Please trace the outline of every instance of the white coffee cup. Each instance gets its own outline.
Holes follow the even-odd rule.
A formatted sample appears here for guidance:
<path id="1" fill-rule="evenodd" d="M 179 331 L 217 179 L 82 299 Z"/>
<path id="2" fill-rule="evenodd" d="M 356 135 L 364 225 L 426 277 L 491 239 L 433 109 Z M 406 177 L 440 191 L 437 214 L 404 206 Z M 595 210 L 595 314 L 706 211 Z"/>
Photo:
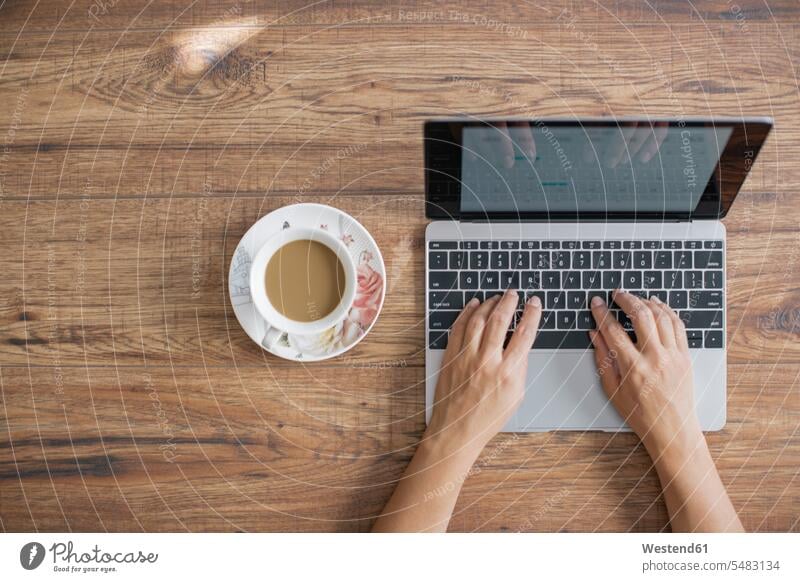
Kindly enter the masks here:
<path id="1" fill-rule="evenodd" d="M 265 322 L 265 333 L 261 343 L 266 348 L 271 348 L 284 332 L 293 335 L 313 335 L 318 334 L 335 325 L 345 318 L 353 304 L 356 292 L 356 266 L 346 246 L 338 239 L 324 230 L 300 227 L 289 227 L 268 239 L 255 255 L 251 265 L 249 278 L 251 298 L 258 312 Z M 280 313 L 272 304 L 267 296 L 265 279 L 267 266 L 273 255 L 283 246 L 296 240 L 311 240 L 325 245 L 333 251 L 341 263 L 345 274 L 345 286 L 340 302 L 333 311 L 319 319 L 307 322 L 294 321 Z"/>

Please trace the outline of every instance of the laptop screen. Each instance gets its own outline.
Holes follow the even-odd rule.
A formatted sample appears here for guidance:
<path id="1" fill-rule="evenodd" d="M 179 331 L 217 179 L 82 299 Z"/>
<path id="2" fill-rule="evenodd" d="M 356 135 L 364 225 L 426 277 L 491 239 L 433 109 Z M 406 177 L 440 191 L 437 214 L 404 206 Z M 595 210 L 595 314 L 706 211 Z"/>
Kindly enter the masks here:
<path id="1" fill-rule="evenodd" d="M 479 220 L 676 220 L 721 218 L 728 212 L 773 124 L 769 118 L 669 119 L 585 119 L 481 120 L 460 118 L 425 122 L 425 161 L 426 213 L 429 218 Z"/>
<path id="2" fill-rule="evenodd" d="M 461 212 L 537 212 L 560 213 L 591 212 L 625 212 L 692 213 L 697 206 L 732 132 L 731 127 L 682 127 L 645 123 L 626 127 L 614 126 L 583 127 L 573 125 L 555 126 L 540 121 L 464 127 L 462 141 Z"/>

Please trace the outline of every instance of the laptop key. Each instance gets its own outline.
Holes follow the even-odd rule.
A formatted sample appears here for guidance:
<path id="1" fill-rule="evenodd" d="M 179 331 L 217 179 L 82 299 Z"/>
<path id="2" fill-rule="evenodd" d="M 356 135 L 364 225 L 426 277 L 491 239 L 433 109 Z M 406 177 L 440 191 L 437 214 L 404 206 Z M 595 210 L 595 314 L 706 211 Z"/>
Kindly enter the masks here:
<path id="1" fill-rule="evenodd" d="M 539 331 L 533 345 L 533 349 L 586 349 L 592 346 L 587 331 Z"/>
<path id="2" fill-rule="evenodd" d="M 594 296 L 600 297 L 606 304 L 609 300 L 609 293 L 604 290 L 589 290 L 587 293 L 587 305 L 591 306 L 591 302 Z"/>
<path id="3" fill-rule="evenodd" d="M 478 241 L 461 241 L 459 247 L 460 249 L 467 250 L 475 250 L 479 248 L 479 246 Z"/>
<path id="4" fill-rule="evenodd" d="M 523 271 L 521 274 L 520 283 L 520 287 L 524 289 L 539 289 L 541 286 L 541 273 L 537 271 Z"/>
<path id="5" fill-rule="evenodd" d="M 449 268 L 458 270 L 462 269 L 466 269 L 468 265 L 468 253 L 464 251 L 451 251 L 449 254 Z"/>
<path id="6" fill-rule="evenodd" d="M 587 269 L 591 268 L 591 253 L 588 251 L 577 251 L 572 254 L 572 267 L 576 269 Z"/>
<path id="7" fill-rule="evenodd" d="M 622 287 L 622 272 L 615 270 L 613 271 L 609 271 L 603 272 L 602 287 L 606 289 L 614 289 Z"/>
<path id="8" fill-rule="evenodd" d="M 432 271 L 428 273 L 429 287 L 431 289 L 452 289 L 457 287 L 457 273 L 446 271 Z"/>
<path id="9" fill-rule="evenodd" d="M 583 241 L 582 244 L 582 248 L 585 249 L 600 249 L 601 247 L 601 242 L 599 241 Z"/>
<path id="10" fill-rule="evenodd" d="M 623 241 L 623 248 L 628 249 L 641 249 L 642 247 L 642 241 Z"/>
<path id="11" fill-rule="evenodd" d="M 662 248 L 662 244 L 661 241 L 644 241 L 642 246 L 646 249 L 658 249 Z"/>
<path id="12" fill-rule="evenodd" d="M 542 314 L 540 324 L 540 330 L 547 329 L 555 329 L 556 320 L 555 317 L 555 312 L 547 310 L 549 311 L 543 311 Z"/>
<path id="13" fill-rule="evenodd" d="M 553 252 L 551 262 L 551 268 L 566 269 L 570 268 L 570 252 L 558 251 L 560 252 Z"/>
<path id="14" fill-rule="evenodd" d="M 703 288 L 703 273 L 700 271 L 686 271 L 684 274 L 684 287 L 688 289 L 699 288 Z"/>
<path id="15" fill-rule="evenodd" d="M 613 254 L 613 267 L 617 269 L 627 269 L 631 268 L 633 260 L 631 251 L 614 251 Z"/>
<path id="16" fill-rule="evenodd" d="M 704 248 L 707 249 L 721 249 L 723 248 L 723 244 L 721 240 L 717 240 L 715 241 L 705 241 L 704 244 Z"/>
<path id="17" fill-rule="evenodd" d="M 668 302 L 668 295 L 667 291 L 661 290 L 649 290 L 647 294 L 648 298 L 657 297 L 665 304 Z"/>
<path id="18" fill-rule="evenodd" d="M 593 265 L 592 265 L 594 269 L 607 269 L 611 268 L 611 251 L 594 251 L 593 254 Z"/>
<path id="19" fill-rule="evenodd" d="M 456 241 L 429 241 L 429 249 L 434 250 L 446 250 L 457 249 L 458 245 Z"/>
<path id="20" fill-rule="evenodd" d="M 429 330 L 447 330 L 451 327 L 458 315 L 460 311 L 452 311 L 437 310 L 429 312 Z"/>
<path id="21" fill-rule="evenodd" d="M 487 290 L 483 292 L 485 296 L 484 301 L 488 300 L 492 297 L 497 295 L 502 296 L 505 292 L 505 290 Z"/>
<path id="22" fill-rule="evenodd" d="M 693 268 L 692 251 L 674 251 L 674 268 L 679 269 L 689 269 Z"/>
<path id="23" fill-rule="evenodd" d="M 531 263 L 533 268 L 538 269 L 550 269 L 550 252 L 532 252 L 531 259 Z"/>
<path id="24" fill-rule="evenodd" d="M 561 241 L 561 248 L 564 249 L 571 249 L 569 250 L 578 249 L 579 247 L 579 242 L 577 241 Z"/>
<path id="25" fill-rule="evenodd" d="M 703 348 L 703 330 L 686 330 L 687 340 L 689 348 Z"/>
<path id="26" fill-rule="evenodd" d="M 633 267 L 639 269 L 652 269 L 652 253 L 649 251 L 636 251 L 633 255 Z"/>
<path id="27" fill-rule="evenodd" d="M 681 271 L 665 271 L 664 274 L 664 288 L 669 289 L 679 289 L 683 287 L 683 280 Z"/>
<path id="28" fill-rule="evenodd" d="M 623 287 L 626 289 L 638 289 L 642 287 L 642 273 L 637 271 L 629 271 L 624 273 L 623 278 Z"/>
<path id="29" fill-rule="evenodd" d="M 429 268 L 432 270 L 446 270 L 448 267 L 448 257 L 447 252 L 443 251 L 432 251 L 434 252 L 429 252 L 428 261 Z"/>
<path id="30" fill-rule="evenodd" d="M 464 271 L 460 273 L 459 278 L 460 288 L 466 290 L 475 289 L 479 289 L 479 277 L 477 272 L 473 271 Z M 451 273 L 454 275 L 456 273 Z"/>
<path id="31" fill-rule="evenodd" d="M 464 308 L 463 293 L 460 291 L 436 291 L 429 293 L 429 307 L 433 310 L 460 310 Z"/>
<path id="32" fill-rule="evenodd" d="M 559 249 L 560 247 L 560 242 L 558 241 L 542 241 L 541 246 L 542 249 Z"/>
<path id="33" fill-rule="evenodd" d="M 722 251 L 703 251 L 696 251 L 694 254 L 694 258 L 695 268 L 707 269 L 722 269 L 723 255 Z"/>
<path id="34" fill-rule="evenodd" d="M 702 241 L 694 240 L 686 240 L 688 241 L 683 241 L 683 248 L 688 249 L 701 249 L 702 247 Z"/>
<path id="35" fill-rule="evenodd" d="M 706 271 L 704 275 L 704 287 L 708 289 L 721 289 L 723 286 L 722 271 Z"/>
<path id="36" fill-rule="evenodd" d="M 534 296 L 538 297 L 540 301 L 542 306 L 544 306 L 546 302 L 546 295 L 544 291 L 527 291 L 525 295 L 527 300 Z"/>
<path id="37" fill-rule="evenodd" d="M 658 251 L 654 253 L 654 263 L 656 268 L 661 269 L 672 269 L 672 254 L 668 251 Z"/>
<path id="38" fill-rule="evenodd" d="M 492 269 L 509 269 L 509 253 L 506 251 L 495 251 L 491 253 L 490 265 Z"/>
<path id="39" fill-rule="evenodd" d="M 501 241 L 500 244 L 500 248 L 506 250 L 510 250 L 519 249 L 520 245 L 519 241 Z"/>
<path id="40" fill-rule="evenodd" d="M 675 309 L 684 309 L 688 307 L 687 296 L 687 291 L 670 291 L 669 293 L 668 304 L 670 308 Z"/>
<path id="41" fill-rule="evenodd" d="M 586 310 L 582 310 L 577 312 L 576 323 L 576 329 L 587 330 L 594 329 L 595 325 L 593 316 L 591 311 Z"/>
<path id="42" fill-rule="evenodd" d="M 659 271 L 645 271 L 643 274 L 643 289 L 659 289 L 663 287 L 662 282 L 662 273 Z"/>
<path id="43" fill-rule="evenodd" d="M 721 329 L 723 320 L 723 311 L 699 310 L 692 310 L 690 311 L 683 311 L 679 312 L 679 316 L 683 321 L 687 329 Z"/>
<path id="44" fill-rule="evenodd" d="M 528 269 L 530 266 L 530 253 L 526 251 L 512 251 L 510 255 L 511 268 L 516 269 Z"/>
<path id="45" fill-rule="evenodd" d="M 562 287 L 565 289 L 581 289 L 581 273 L 578 271 L 569 271 L 562 274 Z"/>
<path id="46" fill-rule="evenodd" d="M 484 269 L 488 268 L 489 262 L 489 253 L 486 251 L 470 251 L 469 269 Z"/>
<path id="47" fill-rule="evenodd" d="M 500 281 L 500 274 L 496 271 L 486 271 L 479 274 L 479 287 L 484 290 L 493 290 L 501 288 Z M 501 287 L 504 289 L 507 287 Z"/>
<path id="48" fill-rule="evenodd" d="M 691 291 L 689 295 L 689 305 L 694 309 L 721 309 L 723 306 L 723 293 L 720 291 Z"/>
<path id="49" fill-rule="evenodd" d="M 546 305 L 547 309 L 561 309 L 565 308 L 566 304 L 566 293 L 563 291 L 548 291 L 547 294 L 547 301 Z"/>
<path id="50" fill-rule="evenodd" d="M 567 330 L 575 328 L 576 318 L 576 311 L 557 311 L 557 317 L 556 315 L 558 329 L 565 329 Z"/>
<path id="51" fill-rule="evenodd" d="M 502 289 L 507 289 L 512 288 L 516 289 L 519 288 L 519 271 L 504 271 L 500 273 L 500 284 Z"/>
<path id="52" fill-rule="evenodd" d="M 566 307 L 570 309 L 586 309 L 586 293 L 583 291 L 569 291 L 567 294 L 567 302 Z"/>
<path id="53" fill-rule="evenodd" d="M 480 244 L 480 248 L 489 250 L 494 249 L 499 249 L 500 245 L 499 241 L 481 241 Z"/>
<path id="54" fill-rule="evenodd" d="M 480 302 L 484 302 L 484 295 L 482 291 L 472 290 L 464 291 L 464 302 L 465 306 L 472 298 L 477 298 Z"/>
<path id="55" fill-rule="evenodd" d="M 622 247 L 622 241 L 616 240 L 611 240 L 609 241 L 604 241 L 603 244 L 603 248 L 606 249 L 621 249 Z"/>
<path id="56" fill-rule="evenodd" d="M 584 289 L 600 289 L 603 285 L 602 273 L 599 271 L 583 271 L 582 274 L 582 283 Z"/>
<path id="57" fill-rule="evenodd" d="M 542 288 L 547 289 L 559 289 L 561 286 L 560 272 L 556 271 L 546 271 L 542 273 Z"/>
<path id="58" fill-rule="evenodd" d="M 539 241 L 522 241 L 521 244 L 521 248 L 523 249 L 532 250 L 539 249 L 540 245 Z"/>
<path id="59" fill-rule="evenodd" d="M 723 348 L 723 332 L 720 330 L 714 330 L 712 331 L 706 331 L 704 337 L 704 348 Z"/>
<path id="60" fill-rule="evenodd" d="M 429 349 L 446 349 L 447 345 L 448 335 L 447 331 L 431 331 L 429 334 Z"/>
<path id="61" fill-rule="evenodd" d="M 663 248 L 668 249 L 681 249 L 683 245 L 682 246 L 682 241 L 672 240 L 668 240 L 670 241 L 663 241 Z"/>

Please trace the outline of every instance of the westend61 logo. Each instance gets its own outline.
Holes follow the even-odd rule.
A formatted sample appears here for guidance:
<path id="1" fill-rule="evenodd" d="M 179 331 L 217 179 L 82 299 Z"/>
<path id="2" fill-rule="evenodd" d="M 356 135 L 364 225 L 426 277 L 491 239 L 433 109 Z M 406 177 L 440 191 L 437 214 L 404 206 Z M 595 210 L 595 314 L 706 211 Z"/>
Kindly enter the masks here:
<path id="1" fill-rule="evenodd" d="M 57 572 L 79 572 L 83 573 L 98 572 L 106 573 L 117 571 L 116 564 L 148 564 L 155 563 L 160 555 L 156 553 L 145 553 L 140 550 L 125 552 L 111 552 L 103 551 L 97 544 L 88 551 L 75 551 L 72 540 L 66 543 L 56 542 L 46 551 L 43 545 L 37 542 L 29 542 L 20 549 L 20 563 L 25 570 L 33 570 L 40 566 L 44 560 L 47 552 L 52 556 L 53 570 Z"/>

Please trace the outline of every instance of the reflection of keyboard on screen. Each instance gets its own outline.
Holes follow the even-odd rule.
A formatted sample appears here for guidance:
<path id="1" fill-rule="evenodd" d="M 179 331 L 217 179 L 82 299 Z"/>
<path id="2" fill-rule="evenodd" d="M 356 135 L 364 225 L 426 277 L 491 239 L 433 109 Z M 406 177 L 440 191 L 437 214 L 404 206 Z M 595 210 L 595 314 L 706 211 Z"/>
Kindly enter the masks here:
<path id="1" fill-rule="evenodd" d="M 724 311 L 723 267 L 724 249 L 722 240 L 696 240 L 674 241 L 649 240 L 471 241 L 430 241 L 428 248 L 428 344 L 431 349 L 445 349 L 448 331 L 465 303 L 475 296 L 482 301 L 509 288 L 519 289 L 519 307 L 508 333 L 512 332 L 527 298 L 535 294 L 541 299 L 544 309 L 539 332 L 533 348 L 560 348 L 583 349 L 591 347 L 587 331 L 595 327 L 589 306 L 592 297 L 598 295 L 609 303 L 611 289 L 620 288 L 644 297 L 655 295 L 677 312 L 686 325 L 689 348 L 722 348 L 724 343 L 723 317 Z M 611 303 L 611 311 L 636 342 L 630 319 L 615 304 Z"/>

